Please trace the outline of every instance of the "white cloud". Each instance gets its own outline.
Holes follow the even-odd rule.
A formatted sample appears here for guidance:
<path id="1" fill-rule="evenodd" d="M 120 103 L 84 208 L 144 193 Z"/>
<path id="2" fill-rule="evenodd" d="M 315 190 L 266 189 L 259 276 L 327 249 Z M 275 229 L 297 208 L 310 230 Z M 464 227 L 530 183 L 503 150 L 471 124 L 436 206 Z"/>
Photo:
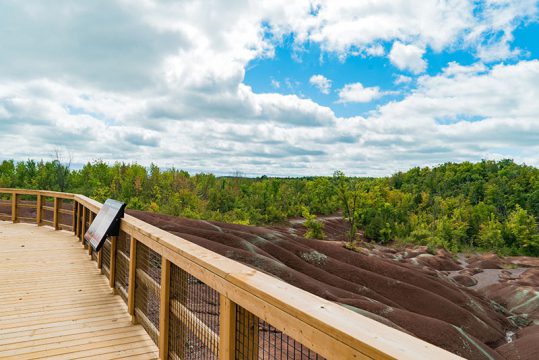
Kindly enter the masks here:
<path id="1" fill-rule="evenodd" d="M 401 70 L 406 70 L 411 72 L 417 74 L 421 73 L 425 71 L 427 66 L 427 62 L 422 58 L 426 50 L 415 45 L 406 45 L 400 42 L 394 42 L 391 50 L 389 54 L 389 58 L 392 64 Z"/>
<path id="2" fill-rule="evenodd" d="M 385 50 L 383 46 L 379 44 L 376 44 L 372 46 L 367 48 L 365 51 L 368 55 L 373 56 L 381 56 L 385 55 Z"/>
<path id="3" fill-rule="evenodd" d="M 323 76 L 323 75 L 318 74 L 310 77 L 309 82 L 312 85 L 319 89 L 319 91 L 325 94 L 329 94 L 331 87 L 332 81 Z"/>
<path id="4" fill-rule="evenodd" d="M 312 16 L 310 1 L 226 2 L 133 0 L 84 2 L 58 1 L 45 5 L 41 1 L 2 1 L 0 16 L 0 151 L 2 158 L 41 158 L 59 149 L 69 152 L 78 164 L 93 159 L 151 162 L 193 170 L 228 173 L 233 169 L 249 173 L 289 175 L 330 174 L 337 168 L 352 174 L 387 174 L 398 169 L 447 161 L 474 160 L 515 149 L 520 158 L 538 164 L 539 118 L 539 63 L 535 60 L 488 67 L 479 63 L 468 67 L 453 63 L 436 76 L 419 76 L 416 89 L 405 96 L 380 107 L 367 117 L 337 117 L 331 109 L 295 95 L 257 94 L 243 82 L 247 65 L 254 59 L 273 56 L 273 48 L 282 36 L 294 31 L 295 46 L 309 41 L 319 44 L 323 50 L 347 56 L 352 52 L 374 56 L 382 53 L 376 44 L 396 43 L 415 54 L 393 58 L 398 67 L 419 73 L 426 65 L 422 56 L 425 49 L 492 49 L 500 43 L 512 52 L 510 36 L 488 39 L 484 35 L 499 31 L 509 34 L 528 16 L 518 1 L 491 1 L 484 11 L 474 11 L 474 3 L 465 0 L 431 1 L 382 0 L 378 2 L 354 2 L 320 1 L 320 12 Z M 339 93 L 341 101 L 371 101 L 387 93 L 377 88 L 348 83 Z M 302 86 L 290 79 L 282 79 L 281 88 Z M 264 35 L 269 30 L 276 40 Z"/>
<path id="5" fill-rule="evenodd" d="M 274 79 L 271 79 L 271 84 L 273 88 L 278 89 L 280 88 L 280 82 Z"/>
<path id="6" fill-rule="evenodd" d="M 394 84 L 398 85 L 403 84 L 407 84 L 411 82 L 412 80 L 412 78 L 411 77 L 400 74 L 401 75 L 398 75 L 394 81 Z"/>
<path id="7" fill-rule="evenodd" d="M 343 103 L 353 102 L 358 103 L 366 103 L 379 98 L 385 94 L 380 91 L 379 87 L 365 87 L 360 83 L 346 84 L 339 92 L 339 98 L 338 102 Z"/>
<path id="8" fill-rule="evenodd" d="M 447 76 L 455 76 L 465 74 L 476 74 L 484 72 L 488 70 L 484 64 L 479 62 L 468 66 L 463 66 L 453 61 L 448 63 L 447 67 L 443 69 L 443 74 Z"/>

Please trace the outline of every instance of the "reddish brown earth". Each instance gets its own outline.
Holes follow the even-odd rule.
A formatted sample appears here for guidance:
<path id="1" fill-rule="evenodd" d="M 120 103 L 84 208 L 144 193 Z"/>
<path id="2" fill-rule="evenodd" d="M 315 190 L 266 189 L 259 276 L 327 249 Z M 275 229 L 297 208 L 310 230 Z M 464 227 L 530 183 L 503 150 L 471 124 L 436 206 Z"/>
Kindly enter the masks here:
<path id="1" fill-rule="evenodd" d="M 326 240 L 308 240 L 301 236 L 305 231 L 300 220 L 293 220 L 289 226 L 259 227 L 187 219 L 138 211 L 128 211 L 134 216 L 211 250 L 275 276 L 291 284 L 408 333 L 469 359 L 535 359 L 537 346 L 534 340 L 539 334 L 538 327 L 527 327 L 539 312 L 539 303 L 534 288 L 539 282 L 539 268 L 532 267 L 524 272 L 523 266 L 536 266 L 532 258 L 500 258 L 489 254 L 457 258 L 443 250 L 431 255 L 424 246 L 396 249 L 366 244 L 354 251 L 343 248 L 343 242 L 327 240 L 337 238 L 342 241 L 346 226 L 336 218 L 328 218 L 332 231 L 325 224 Z M 339 233 L 341 237 L 333 236 L 332 232 Z M 524 288 L 529 289 L 520 298 Z"/>

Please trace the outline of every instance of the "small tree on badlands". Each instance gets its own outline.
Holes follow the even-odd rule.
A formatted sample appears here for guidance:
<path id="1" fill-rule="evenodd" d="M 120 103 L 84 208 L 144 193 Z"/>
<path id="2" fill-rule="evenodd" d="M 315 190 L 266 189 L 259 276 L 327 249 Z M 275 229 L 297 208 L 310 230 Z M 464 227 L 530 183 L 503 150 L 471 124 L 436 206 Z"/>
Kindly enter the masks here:
<path id="1" fill-rule="evenodd" d="M 324 224 L 320 221 L 316 219 L 316 215 L 310 214 L 309 209 L 305 207 L 303 209 L 302 215 L 306 220 L 304 224 L 307 229 L 307 231 L 304 236 L 310 239 L 323 239 L 325 235 L 323 230 Z"/>
<path id="2" fill-rule="evenodd" d="M 347 237 L 350 243 L 353 243 L 356 239 L 360 219 L 359 215 L 360 201 L 360 192 L 357 187 L 357 183 L 353 182 L 350 178 L 346 178 L 345 174 L 341 171 L 336 171 L 333 176 L 337 195 L 343 209 L 343 217 L 350 225 L 349 231 Z"/>

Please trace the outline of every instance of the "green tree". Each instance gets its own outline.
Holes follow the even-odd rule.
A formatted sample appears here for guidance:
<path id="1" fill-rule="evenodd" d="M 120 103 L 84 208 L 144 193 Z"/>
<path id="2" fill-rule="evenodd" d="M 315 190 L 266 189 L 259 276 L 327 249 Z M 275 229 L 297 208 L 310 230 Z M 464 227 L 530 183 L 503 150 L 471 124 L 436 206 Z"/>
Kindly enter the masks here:
<path id="1" fill-rule="evenodd" d="M 323 229 L 324 225 L 321 221 L 317 220 L 316 216 L 311 214 L 310 213 L 308 208 L 304 207 L 302 215 L 305 220 L 304 226 L 308 229 L 304 236 L 310 239 L 323 239 L 325 235 Z"/>
<path id="2" fill-rule="evenodd" d="M 481 225 L 478 237 L 478 241 L 479 245 L 489 250 L 498 251 L 504 247 L 503 226 L 496 218 L 494 214 L 491 214 L 490 219 L 486 222 Z"/>
<path id="3" fill-rule="evenodd" d="M 524 209 L 523 210 L 518 204 L 508 217 L 506 225 L 515 242 L 515 247 L 523 249 L 525 253 L 539 254 L 539 235 L 535 218 Z"/>

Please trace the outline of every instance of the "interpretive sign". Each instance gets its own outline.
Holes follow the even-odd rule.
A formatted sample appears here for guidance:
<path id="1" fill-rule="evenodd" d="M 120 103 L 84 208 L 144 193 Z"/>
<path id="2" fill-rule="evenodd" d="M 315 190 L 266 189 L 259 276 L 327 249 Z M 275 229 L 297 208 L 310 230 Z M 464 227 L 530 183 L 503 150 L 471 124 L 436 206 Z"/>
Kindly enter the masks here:
<path id="1" fill-rule="evenodd" d="M 94 251 L 99 251 L 103 245 L 108 236 L 118 236 L 120 228 L 120 219 L 123 218 L 126 204 L 112 199 L 107 199 L 94 220 L 85 234 L 84 238 L 92 247 Z"/>

